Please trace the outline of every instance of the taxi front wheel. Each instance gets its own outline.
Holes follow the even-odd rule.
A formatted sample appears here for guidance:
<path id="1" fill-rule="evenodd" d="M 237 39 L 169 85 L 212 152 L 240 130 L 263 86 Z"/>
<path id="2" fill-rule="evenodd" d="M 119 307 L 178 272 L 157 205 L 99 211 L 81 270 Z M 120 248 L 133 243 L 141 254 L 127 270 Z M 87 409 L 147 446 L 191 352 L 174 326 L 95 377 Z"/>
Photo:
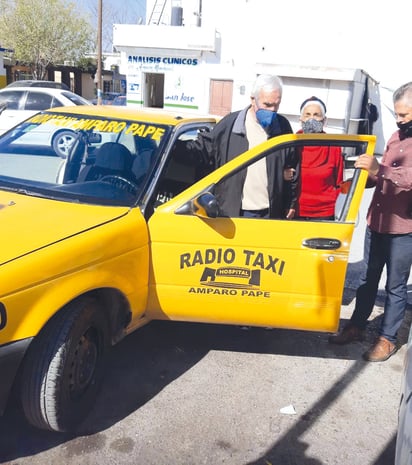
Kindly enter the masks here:
<path id="1" fill-rule="evenodd" d="M 21 381 L 21 400 L 26 419 L 35 427 L 59 432 L 74 431 L 87 415 L 93 405 L 102 377 L 104 356 L 108 343 L 108 326 L 104 313 L 95 300 L 88 298 L 82 298 L 70 304 L 53 317 L 44 329 L 34 340 L 24 363 Z"/>

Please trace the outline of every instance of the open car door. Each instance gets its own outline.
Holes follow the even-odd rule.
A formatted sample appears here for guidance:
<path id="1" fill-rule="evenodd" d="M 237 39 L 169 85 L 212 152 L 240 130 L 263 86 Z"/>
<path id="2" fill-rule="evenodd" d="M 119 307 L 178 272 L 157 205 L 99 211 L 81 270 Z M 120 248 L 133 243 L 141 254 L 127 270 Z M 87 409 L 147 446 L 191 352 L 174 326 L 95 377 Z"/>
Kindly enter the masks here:
<path id="1" fill-rule="evenodd" d="M 363 153 L 373 155 L 375 136 L 318 135 L 301 135 L 291 134 L 273 138 L 241 155 L 212 173 L 157 209 L 149 220 L 151 248 L 151 265 L 149 287 L 149 318 L 230 324 L 265 326 L 322 331 L 336 331 L 339 321 L 342 296 L 351 241 L 367 177 L 367 172 L 355 169 L 345 174 L 352 179 L 347 193 L 339 199 L 335 221 L 307 221 L 219 216 L 214 193 L 216 186 L 235 173 L 263 157 L 277 157 L 282 150 L 297 150 L 306 145 L 340 146 L 343 157 L 352 159 Z"/>

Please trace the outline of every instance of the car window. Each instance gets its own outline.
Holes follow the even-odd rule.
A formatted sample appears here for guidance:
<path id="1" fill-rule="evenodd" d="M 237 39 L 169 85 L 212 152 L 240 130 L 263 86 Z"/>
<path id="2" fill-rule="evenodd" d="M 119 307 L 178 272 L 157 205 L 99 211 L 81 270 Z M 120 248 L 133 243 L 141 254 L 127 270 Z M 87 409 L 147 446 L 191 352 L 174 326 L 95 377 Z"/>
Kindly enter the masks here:
<path id="1" fill-rule="evenodd" d="M 259 160 L 254 160 L 253 162 L 249 162 L 223 178 L 214 186 L 213 193 L 216 197 L 220 206 L 219 216 L 226 217 L 235 217 L 240 215 L 233 215 L 232 211 L 226 210 L 230 205 L 225 200 L 229 192 L 236 192 L 236 186 L 240 184 L 235 178 L 243 171 L 241 175 L 246 176 L 246 168 Z M 336 199 L 335 208 L 335 222 L 345 221 L 348 212 L 350 196 L 353 195 L 359 176 L 359 170 L 349 169 L 344 170 L 342 187 Z M 283 159 L 293 159 L 295 154 L 299 152 L 304 145 L 313 146 L 313 143 L 299 141 L 293 144 L 284 144 L 277 147 L 266 152 L 264 157 L 269 170 L 275 172 L 283 169 L 284 164 Z M 358 157 L 361 153 L 366 153 L 367 145 L 365 142 L 350 142 L 350 143 L 334 141 L 316 141 L 316 146 L 330 147 L 339 147 L 341 151 L 341 155 L 344 160 L 346 156 Z M 325 221 L 314 217 L 312 221 Z M 315 200 L 321 205 L 322 199 Z M 281 215 L 280 211 L 274 214 Z M 298 221 L 305 221 L 303 218 Z M 238 194 L 241 196 L 241 190 Z"/>
<path id="2" fill-rule="evenodd" d="M 64 104 L 60 99 L 55 96 L 54 96 L 51 104 L 49 108 L 52 108 L 57 107 L 64 106 Z"/>
<path id="3" fill-rule="evenodd" d="M 171 150 L 171 154 L 163 170 L 158 189 L 155 206 L 157 206 L 166 202 L 193 184 L 202 177 L 198 172 L 195 165 L 185 162 L 184 159 L 177 156 L 184 148 L 186 142 L 196 140 L 199 132 L 210 129 L 206 127 L 195 127 L 180 133 Z"/>
<path id="4" fill-rule="evenodd" d="M 137 155 L 138 151 L 137 147 L 136 146 L 135 138 L 132 134 L 124 132 L 122 132 L 119 137 L 117 141 L 127 147 L 133 155 Z"/>
<path id="5" fill-rule="evenodd" d="M 8 102 L 7 103 L 7 109 L 10 110 L 18 110 L 19 108 L 20 101 L 23 95 L 23 91 L 5 91 L 0 93 L 0 103 Z"/>
<path id="6" fill-rule="evenodd" d="M 80 96 L 71 92 L 62 92 L 62 95 L 68 99 L 73 103 L 76 105 L 80 105 L 91 104 L 87 100 Z"/>
<path id="7" fill-rule="evenodd" d="M 33 116 L 0 138 L 0 184 L 20 189 L 23 184 L 31 196 L 41 191 L 40 195 L 97 204 L 109 205 L 131 205 L 139 201 L 145 193 L 144 188 L 152 178 L 152 174 L 159 164 L 165 145 L 169 139 L 171 130 L 167 125 L 151 122 L 90 116 L 83 112 L 79 114 L 43 112 Z"/>
<path id="8" fill-rule="evenodd" d="M 52 105 L 53 96 L 49 95 L 45 93 L 35 92 L 29 91 L 27 97 L 24 108 L 26 110 L 31 110 L 38 111 L 50 108 Z"/>

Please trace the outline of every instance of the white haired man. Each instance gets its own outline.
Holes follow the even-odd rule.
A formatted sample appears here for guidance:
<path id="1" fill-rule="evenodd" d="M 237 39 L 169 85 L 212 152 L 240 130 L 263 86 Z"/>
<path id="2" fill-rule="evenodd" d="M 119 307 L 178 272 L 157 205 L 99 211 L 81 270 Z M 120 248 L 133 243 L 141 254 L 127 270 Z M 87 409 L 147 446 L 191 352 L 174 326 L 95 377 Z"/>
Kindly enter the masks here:
<path id="1" fill-rule="evenodd" d="M 257 77 L 252 90 L 250 104 L 242 110 L 231 113 L 222 118 L 210 132 L 201 133 L 195 141 L 186 142 L 184 147 L 178 146 L 174 156 L 187 163 L 190 159 L 194 164 L 201 164 L 209 169 L 219 167 L 249 149 L 275 136 L 293 132 L 289 121 L 278 112 L 282 97 L 282 81 L 278 76 L 264 74 Z M 294 151 L 284 149 L 279 156 L 265 157 L 221 183 L 216 189 L 216 193 L 223 216 L 265 218 L 293 218 L 297 197 L 297 182 L 299 167 L 298 157 Z"/>

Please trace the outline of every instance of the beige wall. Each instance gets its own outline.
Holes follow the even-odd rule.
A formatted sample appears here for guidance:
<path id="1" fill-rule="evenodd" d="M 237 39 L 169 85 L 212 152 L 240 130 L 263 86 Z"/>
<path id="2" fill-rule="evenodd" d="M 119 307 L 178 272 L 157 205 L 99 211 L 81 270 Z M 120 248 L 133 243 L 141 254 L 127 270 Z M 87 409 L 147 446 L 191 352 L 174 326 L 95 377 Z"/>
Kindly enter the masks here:
<path id="1" fill-rule="evenodd" d="M 91 100 L 96 97 L 95 92 L 95 85 L 94 80 L 89 73 L 83 73 L 82 76 L 82 96 L 87 99 Z"/>
<path id="2" fill-rule="evenodd" d="M 87 99 L 90 100 L 96 98 L 96 94 L 95 89 L 96 85 L 93 78 L 92 78 L 90 74 L 86 73 L 82 73 L 82 96 Z M 110 75 L 103 75 L 103 81 L 112 82 L 112 76 Z"/>
<path id="3" fill-rule="evenodd" d="M 6 70 L 4 67 L 3 56 L 3 52 L 0 52 L 0 88 L 2 88 L 6 86 L 7 85 L 6 74 Z"/>

